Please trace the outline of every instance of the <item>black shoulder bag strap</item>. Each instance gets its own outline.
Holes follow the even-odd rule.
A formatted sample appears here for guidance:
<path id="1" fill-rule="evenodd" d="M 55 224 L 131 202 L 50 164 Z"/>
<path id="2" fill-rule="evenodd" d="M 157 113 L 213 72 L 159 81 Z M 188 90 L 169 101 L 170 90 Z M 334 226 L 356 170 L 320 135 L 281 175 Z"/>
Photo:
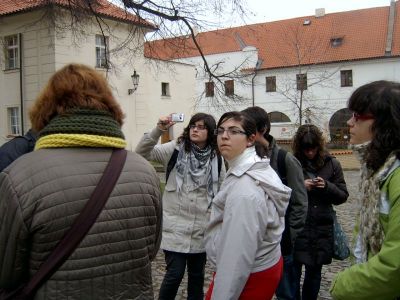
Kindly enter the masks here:
<path id="1" fill-rule="evenodd" d="M 14 294 L 10 299 L 31 299 L 39 287 L 54 274 L 57 269 L 64 263 L 77 247 L 93 225 L 108 199 L 121 173 L 127 157 L 127 151 L 123 149 L 113 149 L 110 159 L 102 176 L 90 198 L 81 212 L 74 222 L 72 226 L 63 237 L 49 256 L 39 269 L 17 295 Z"/>

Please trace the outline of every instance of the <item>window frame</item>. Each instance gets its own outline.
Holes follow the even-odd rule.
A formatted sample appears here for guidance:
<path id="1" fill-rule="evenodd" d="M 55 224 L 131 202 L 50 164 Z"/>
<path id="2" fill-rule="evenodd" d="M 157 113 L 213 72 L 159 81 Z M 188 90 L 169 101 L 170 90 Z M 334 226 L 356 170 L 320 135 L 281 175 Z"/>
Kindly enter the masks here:
<path id="1" fill-rule="evenodd" d="M 341 87 L 352 87 L 353 85 L 353 76 L 352 69 L 347 69 L 345 70 L 341 70 L 340 73 L 340 81 Z"/>
<path id="2" fill-rule="evenodd" d="M 17 34 L 12 34 L 14 35 L 9 35 L 4 37 L 4 48 L 5 70 L 11 70 L 18 69 L 19 67 L 19 57 L 20 53 L 19 44 L 19 35 Z M 13 43 L 9 45 L 9 41 L 13 41 Z M 10 53 L 14 53 L 11 56 L 13 57 L 10 57 Z M 11 61 L 13 62 L 11 65 Z"/>
<path id="3" fill-rule="evenodd" d="M 268 112 L 268 116 L 271 123 L 290 123 L 291 121 L 289 117 L 289 116 L 280 111 L 273 111 L 269 113 Z M 278 119 L 280 120 L 277 120 Z"/>
<path id="4" fill-rule="evenodd" d="M 161 82 L 161 96 L 166 97 L 170 97 L 170 86 L 168 82 Z"/>
<path id="5" fill-rule="evenodd" d="M 12 107 L 7 107 L 7 127 L 8 135 L 11 136 L 17 136 L 21 134 L 20 114 L 20 107 L 18 106 L 10 106 Z"/>
<path id="6" fill-rule="evenodd" d="M 266 79 L 266 92 L 276 92 L 276 76 L 267 76 L 265 77 Z"/>
<path id="7" fill-rule="evenodd" d="M 109 67 L 108 63 L 109 59 L 109 40 L 108 36 L 104 36 L 100 34 L 96 34 L 95 37 L 95 50 L 96 68 L 99 68 L 108 69 Z"/>
<path id="8" fill-rule="evenodd" d="M 209 82 L 205 82 L 205 96 L 208 97 L 214 97 L 215 93 L 214 88 L 215 90 L 215 87 L 214 82 L 210 81 Z"/>
<path id="9" fill-rule="evenodd" d="M 224 81 L 224 83 L 225 95 L 229 97 L 233 97 L 234 95 L 234 80 L 232 79 L 230 80 L 228 80 Z"/>
<path id="10" fill-rule="evenodd" d="M 308 89 L 307 78 L 307 73 L 298 73 L 300 74 L 296 74 L 296 87 L 298 91 L 303 91 Z"/>

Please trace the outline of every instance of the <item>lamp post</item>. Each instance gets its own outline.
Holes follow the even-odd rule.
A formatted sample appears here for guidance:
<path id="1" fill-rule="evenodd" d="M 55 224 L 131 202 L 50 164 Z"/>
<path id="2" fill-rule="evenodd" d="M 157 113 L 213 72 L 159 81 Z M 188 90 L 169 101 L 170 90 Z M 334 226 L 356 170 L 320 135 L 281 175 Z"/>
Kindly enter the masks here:
<path id="1" fill-rule="evenodd" d="M 131 76 L 132 82 L 133 83 L 133 87 L 132 89 L 128 89 L 128 95 L 130 95 L 134 93 L 137 89 L 139 82 L 139 76 L 136 71 L 135 69 L 134 72 Z"/>

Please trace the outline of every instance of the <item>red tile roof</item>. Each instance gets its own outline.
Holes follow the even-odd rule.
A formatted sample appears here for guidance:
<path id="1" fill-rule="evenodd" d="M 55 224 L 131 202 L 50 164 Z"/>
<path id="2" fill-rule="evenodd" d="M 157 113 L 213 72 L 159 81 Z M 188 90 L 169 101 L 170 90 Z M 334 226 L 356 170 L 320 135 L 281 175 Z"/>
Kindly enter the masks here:
<path id="1" fill-rule="evenodd" d="M 74 1 L 66 0 L 0 0 L 0 16 L 10 15 L 27 11 L 41 8 L 45 6 L 50 4 L 54 4 L 63 7 L 67 7 L 70 5 L 75 5 Z M 152 24 L 140 18 L 128 11 L 113 4 L 106 0 L 98 0 L 99 5 L 94 7 L 94 10 L 99 14 L 103 16 L 125 22 L 133 23 L 138 25 L 142 25 L 147 27 L 156 28 Z"/>
<path id="2" fill-rule="evenodd" d="M 389 11 L 389 6 L 327 14 L 321 17 L 309 16 L 285 20 L 250 25 L 201 33 L 197 34 L 197 40 L 205 55 L 241 51 L 243 44 L 256 47 L 259 52 L 259 57 L 262 61 L 260 69 L 268 69 L 300 65 L 297 57 L 301 57 L 302 64 L 314 64 L 385 57 Z M 147 43 L 145 49 L 146 56 L 165 60 L 169 59 L 199 56 L 198 52 L 190 38 L 183 37 L 178 39 L 160 40 Z M 391 55 L 400 57 L 400 0 L 395 2 L 395 22 Z M 342 46 L 332 47 L 331 42 L 332 38 L 342 38 Z M 310 25 L 303 25 L 305 20 L 310 20 Z"/>

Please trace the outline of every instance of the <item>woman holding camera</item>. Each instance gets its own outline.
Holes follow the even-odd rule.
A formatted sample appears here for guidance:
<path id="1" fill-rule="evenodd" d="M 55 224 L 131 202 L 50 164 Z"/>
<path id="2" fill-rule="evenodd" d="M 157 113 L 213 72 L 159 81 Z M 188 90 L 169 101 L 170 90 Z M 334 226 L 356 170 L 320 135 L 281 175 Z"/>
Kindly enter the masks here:
<path id="1" fill-rule="evenodd" d="M 293 145 L 293 151 L 295 156 L 301 163 L 305 180 L 304 181 L 308 196 L 308 212 L 305 226 L 303 231 L 298 236 L 295 243 L 294 256 L 295 261 L 297 293 L 297 299 L 312 300 L 317 299 L 320 287 L 322 265 L 331 263 L 333 252 L 333 216 L 334 212 L 332 204 L 337 205 L 344 203 L 348 197 L 348 193 L 341 166 L 339 162 L 333 157 L 327 153 L 322 132 L 314 125 L 307 124 L 299 127 L 295 135 Z M 302 289 L 302 296 L 300 299 L 300 281 L 303 264 L 305 267 L 305 272 L 304 281 Z"/>
<path id="2" fill-rule="evenodd" d="M 206 255 L 203 240 L 204 233 L 209 217 L 209 206 L 225 175 L 225 167 L 221 157 L 217 153 L 216 139 L 214 132 L 216 125 L 215 119 L 211 115 L 203 113 L 193 115 L 183 133 L 178 139 L 164 144 L 157 144 L 161 134 L 176 123 L 172 120 L 172 115 L 160 118 L 155 129 L 145 134 L 137 146 L 135 151 L 147 159 L 161 163 L 167 169 L 166 184 L 163 196 L 163 219 L 161 247 L 164 251 L 167 268 L 165 276 L 160 289 L 159 299 L 175 299 L 180 284 L 184 275 L 187 264 L 188 269 L 188 299 L 203 299 L 204 272 L 206 260 Z"/>

